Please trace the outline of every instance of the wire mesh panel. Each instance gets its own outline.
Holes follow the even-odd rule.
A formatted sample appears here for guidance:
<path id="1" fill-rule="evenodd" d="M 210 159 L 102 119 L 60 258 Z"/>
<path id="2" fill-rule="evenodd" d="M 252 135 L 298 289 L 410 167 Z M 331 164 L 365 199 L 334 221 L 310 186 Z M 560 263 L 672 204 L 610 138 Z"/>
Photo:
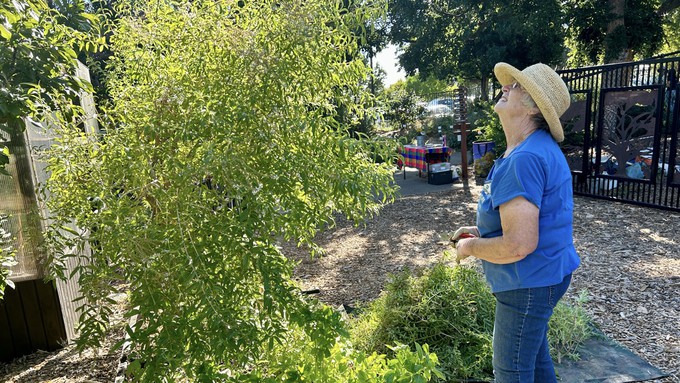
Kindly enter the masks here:
<path id="1" fill-rule="evenodd" d="M 572 98 L 572 105 L 562 118 L 565 134 L 565 141 L 562 147 L 572 171 L 575 193 L 600 198 L 611 199 L 672 210 L 680 210 L 680 158 L 678 153 L 679 91 L 678 77 L 680 58 L 676 57 L 558 71 L 569 87 Z"/>
<path id="2" fill-rule="evenodd" d="M 42 230 L 35 191 L 31 168 L 31 157 L 26 142 L 24 132 L 16 129 L 10 129 L 11 134 L 2 131 L 2 138 L 6 143 L 10 152 L 10 163 L 5 167 L 11 176 L 0 176 L 0 213 L 6 219 L 0 220 L 3 229 L 12 235 L 10 245 L 16 256 L 17 264 L 11 268 L 11 279 L 16 282 L 34 279 L 39 279 L 43 277 L 40 262 L 39 246 L 42 238 Z"/>

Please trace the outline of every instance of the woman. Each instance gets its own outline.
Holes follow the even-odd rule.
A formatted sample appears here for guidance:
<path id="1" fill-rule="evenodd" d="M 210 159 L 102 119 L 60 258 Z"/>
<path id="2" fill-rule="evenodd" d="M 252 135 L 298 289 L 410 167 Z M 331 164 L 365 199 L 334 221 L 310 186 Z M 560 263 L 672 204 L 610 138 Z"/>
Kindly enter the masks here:
<path id="1" fill-rule="evenodd" d="M 557 143 L 565 139 L 559 118 L 570 105 L 570 97 L 567 87 L 558 74 L 544 64 L 535 64 L 521 71 L 505 63 L 498 63 L 493 70 L 502 86 L 502 96 L 494 108 L 500 119 L 507 142 L 506 152 L 497 159 L 486 180 L 478 204 L 476 226 L 459 228 L 454 234 L 453 239 L 461 238 L 456 245 L 459 260 L 471 256 L 481 259 L 486 277 L 496 298 L 496 309 L 493 340 L 493 365 L 496 382 L 539 383 L 557 382 L 549 351 L 547 336 L 549 319 L 557 302 L 567 290 L 571 280 L 571 274 L 578 266 L 580 262 L 572 241 L 572 222 L 573 204 L 571 176 L 566 160 Z"/>

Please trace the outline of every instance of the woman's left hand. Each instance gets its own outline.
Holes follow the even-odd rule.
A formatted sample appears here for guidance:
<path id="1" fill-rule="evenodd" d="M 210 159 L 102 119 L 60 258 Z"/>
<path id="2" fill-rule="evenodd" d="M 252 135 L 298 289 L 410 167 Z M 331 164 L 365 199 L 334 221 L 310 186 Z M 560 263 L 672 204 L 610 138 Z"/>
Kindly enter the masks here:
<path id="1" fill-rule="evenodd" d="M 472 243 L 470 242 L 474 241 L 475 236 L 469 236 L 471 237 L 463 238 L 459 239 L 456 244 L 456 252 L 457 254 L 456 259 L 457 264 L 462 260 L 470 256 L 471 254 L 470 248 Z"/>

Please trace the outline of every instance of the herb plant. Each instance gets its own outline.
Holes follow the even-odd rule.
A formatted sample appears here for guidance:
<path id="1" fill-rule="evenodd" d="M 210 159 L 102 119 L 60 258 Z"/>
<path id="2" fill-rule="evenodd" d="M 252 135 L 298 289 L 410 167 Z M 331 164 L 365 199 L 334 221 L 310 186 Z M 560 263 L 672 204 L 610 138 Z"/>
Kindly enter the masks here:
<path id="1" fill-rule="evenodd" d="M 408 270 L 393 276 L 380 297 L 363 308 L 357 316 L 350 321 L 350 333 L 354 344 L 364 352 L 375 351 L 391 355 L 388 345 L 396 342 L 405 344 L 426 343 L 441 363 L 440 368 L 446 377 L 445 381 L 475 379 L 490 380 L 492 376 L 492 346 L 495 300 L 482 276 L 476 270 L 462 266 L 452 267 L 440 263 L 419 275 L 413 275 Z M 572 306 L 560 300 L 551 318 L 548 336 L 552 355 L 556 362 L 561 362 L 563 357 L 578 358 L 578 348 L 592 335 L 589 319 L 582 305 L 587 301 L 583 292 Z"/>
<path id="2" fill-rule="evenodd" d="M 419 276 L 413 276 L 408 270 L 393 276 L 380 297 L 371 303 L 351 322 L 350 331 L 353 340 L 359 349 L 391 353 L 386 346 L 395 342 L 406 344 L 427 343 L 441 362 L 441 369 L 447 379 L 490 378 L 492 373 L 491 361 L 492 347 L 491 348 L 495 302 L 485 282 L 475 270 L 461 266 L 452 268 L 441 263 Z"/>

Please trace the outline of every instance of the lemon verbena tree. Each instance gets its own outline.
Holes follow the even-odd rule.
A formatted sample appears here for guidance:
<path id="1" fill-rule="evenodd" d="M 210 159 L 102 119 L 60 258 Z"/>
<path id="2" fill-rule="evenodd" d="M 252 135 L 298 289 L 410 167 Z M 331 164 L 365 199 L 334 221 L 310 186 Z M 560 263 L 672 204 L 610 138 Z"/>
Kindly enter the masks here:
<path id="1" fill-rule="evenodd" d="M 103 124 L 107 132 L 101 137 L 87 137 L 80 130 L 64 129 L 49 154 L 51 177 L 45 188 L 53 221 L 48 236 L 56 272 L 70 260 L 79 263 L 75 271 L 83 293 L 80 332 L 82 345 L 94 344 L 106 332 L 109 298 L 119 280 L 129 287 L 128 317 L 137 317 L 135 325 L 128 329 L 131 345 L 130 374 L 143 381 L 187 379 L 194 381 L 302 381 L 314 375 L 314 381 L 349 381 L 349 369 L 369 362 L 376 370 L 360 379 L 392 376 L 385 381 L 409 381 L 433 357 L 418 347 L 418 355 L 426 358 L 395 374 L 396 362 L 377 357 L 350 364 L 346 348 L 337 346 L 345 325 L 332 309 L 306 300 L 291 278 L 293 266 L 278 246 L 286 240 L 314 248 L 314 235 L 330 225 L 338 212 L 358 221 L 371 216 L 395 197 L 390 166 L 374 160 L 394 158 L 395 148 L 350 136 L 335 114 L 340 105 L 361 119 L 369 94 L 361 85 L 370 71 L 358 55 L 358 27 L 385 10 L 376 1 L 370 6 L 334 0 L 226 0 L 179 2 L 153 0 L 123 4 L 118 10 L 120 17 L 111 41 L 112 55 L 108 80 L 113 103 Z M 339 371 L 321 373 L 337 362 Z M 90 247 L 92 253 L 64 251 Z M 66 229 L 72 222 L 78 230 Z"/>

